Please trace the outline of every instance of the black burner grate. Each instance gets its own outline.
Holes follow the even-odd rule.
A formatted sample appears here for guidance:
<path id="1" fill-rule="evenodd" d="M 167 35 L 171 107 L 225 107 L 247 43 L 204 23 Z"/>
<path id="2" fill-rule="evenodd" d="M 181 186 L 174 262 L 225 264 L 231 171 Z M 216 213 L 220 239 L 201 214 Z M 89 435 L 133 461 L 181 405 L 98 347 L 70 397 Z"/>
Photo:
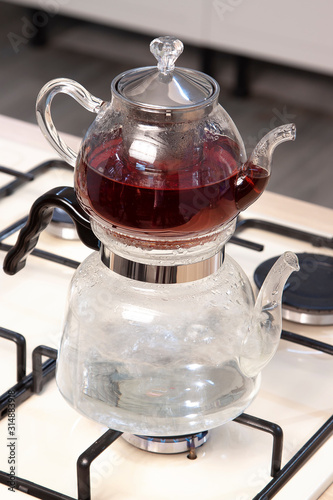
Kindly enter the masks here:
<path id="1" fill-rule="evenodd" d="M 8 183 L 0 188 L 0 200 L 15 193 L 19 189 L 23 187 L 28 183 L 34 180 L 40 176 L 54 169 L 73 171 L 73 168 L 63 161 L 59 160 L 49 160 L 33 168 L 25 174 L 6 167 L 0 167 L 0 173 L 5 173 L 14 177 L 15 177 L 15 180 Z M 4 243 L 6 239 L 23 228 L 27 221 L 28 217 L 27 215 L 1 231 L 0 234 L 0 250 L 8 252 L 12 247 L 11 245 Z M 31 255 L 70 267 L 76 269 L 80 263 L 71 259 L 48 252 L 38 249 L 34 249 L 31 253 Z"/>
<path id="2" fill-rule="evenodd" d="M 16 178 L 14 180 L 5 185 L 0 188 L 0 199 L 9 196 L 13 194 L 20 188 L 24 186 L 28 183 L 34 180 L 40 176 L 54 169 L 58 169 L 70 171 L 73 171 L 73 168 L 65 162 L 61 160 L 49 160 L 38 165 L 27 172 L 23 173 L 7 167 L 0 166 L 0 173 L 4 173 Z"/>

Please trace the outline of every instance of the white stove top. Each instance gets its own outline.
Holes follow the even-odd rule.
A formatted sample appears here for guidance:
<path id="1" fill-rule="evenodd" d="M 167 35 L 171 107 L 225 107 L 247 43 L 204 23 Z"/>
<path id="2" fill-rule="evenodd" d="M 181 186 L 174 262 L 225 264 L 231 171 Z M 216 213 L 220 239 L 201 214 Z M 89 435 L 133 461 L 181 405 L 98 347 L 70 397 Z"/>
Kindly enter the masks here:
<path id="1" fill-rule="evenodd" d="M 197 460 L 188 460 L 185 454 L 168 456 L 152 454 L 136 449 L 120 438 L 96 459 L 91 466 L 92 499 L 97 500 L 198 500 L 251 500 L 270 480 L 272 436 L 233 421 L 210 432 L 209 441 L 197 451 Z M 81 416 L 68 406 L 52 381 L 47 384 L 40 395 L 35 395 L 16 408 L 15 475 L 76 498 L 76 461 L 79 455 L 108 429 Z M 332 383 L 333 375 L 333 358 L 326 354 L 281 340 L 278 352 L 262 374 L 262 385 L 257 397 L 246 413 L 280 424 L 284 432 L 283 467 L 297 451 L 325 422 L 333 413 Z M 57 348 L 60 340 L 62 320 L 68 285 L 74 270 L 30 255 L 25 269 L 13 277 L 0 273 L 0 326 L 21 333 L 27 340 L 27 373 L 31 373 L 31 351 L 40 344 Z M 323 446 L 274 498 L 278 500 L 316 500 L 333 481 L 333 441 L 331 437 Z M 18 141 L 11 139 L 8 130 L 0 134 L 0 164 L 25 172 L 44 160 L 56 157 L 35 129 L 21 125 L 20 132 L 26 130 L 26 135 L 18 136 Z M 250 277 L 259 263 L 286 250 L 333 254 L 332 250 L 313 248 L 310 244 L 252 229 L 242 232 L 240 236 L 266 245 L 263 252 L 256 252 L 228 243 L 226 251 L 241 264 Z M 72 184 L 71 172 L 52 171 L 17 191 L 15 195 L 0 200 L 0 231 L 26 214 L 34 200 L 48 189 L 60 185 Z M 294 223 L 299 212 L 311 206 L 266 193 L 244 216 L 271 217 L 271 206 L 281 204 L 280 218 L 288 224 Z M 37 247 L 81 261 L 90 251 L 81 243 L 62 241 L 44 232 Z M 15 384 L 15 345 L 0 338 L 0 394 Z M 333 326 L 311 327 L 284 322 L 284 329 L 333 344 Z M 11 442 L 7 417 L 0 420 L 0 470 L 10 472 L 8 441 Z M 322 223 L 321 230 L 326 236 L 333 220 L 331 211 L 317 207 L 316 213 L 302 214 L 300 225 L 308 220 L 309 230 L 314 231 L 322 214 L 331 218 Z M 12 499 L 13 492 L 0 483 L 0 499 Z M 31 497 L 16 490 L 15 498 L 24 500 Z M 9 176 L 1 174 L 0 185 L 9 182 Z M 35 142 L 28 144 L 27 137 L 32 133 Z M 4 243 L 13 243 L 17 236 L 12 236 Z M 0 250 L 1 266 L 5 254 Z"/>

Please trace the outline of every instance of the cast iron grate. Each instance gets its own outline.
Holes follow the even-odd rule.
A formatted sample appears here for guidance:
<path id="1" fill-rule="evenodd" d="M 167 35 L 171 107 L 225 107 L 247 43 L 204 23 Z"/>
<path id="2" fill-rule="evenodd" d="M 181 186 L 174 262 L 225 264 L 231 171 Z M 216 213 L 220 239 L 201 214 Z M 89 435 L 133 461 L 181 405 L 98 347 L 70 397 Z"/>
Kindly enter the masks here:
<path id="1" fill-rule="evenodd" d="M 14 180 L 6 184 L 0 188 L 0 200 L 11 195 L 15 194 L 16 191 L 36 179 L 40 176 L 54 169 L 73 171 L 73 168 L 63 161 L 59 160 L 49 160 L 33 168 L 26 173 L 22 173 L 10 168 L 0 166 L 0 173 L 5 173 L 15 178 Z M 31 255 L 73 268 L 77 268 L 80 263 L 71 259 L 48 252 L 38 249 L 34 249 L 31 253 Z M 1 231 L 0 234 L 0 250 L 8 252 L 12 247 L 11 245 L 4 243 L 4 240 L 22 229 L 26 222 L 29 216 L 25 216 Z"/>
<path id="2" fill-rule="evenodd" d="M 236 233 L 238 233 L 246 229 L 257 229 L 306 242 L 311 244 L 315 247 L 333 248 L 333 237 L 328 237 L 320 235 L 288 226 L 261 219 L 245 219 L 239 218 L 237 222 Z"/>
<path id="3" fill-rule="evenodd" d="M 54 169 L 58 169 L 70 171 L 73 171 L 73 168 L 65 162 L 61 160 L 49 160 L 38 165 L 27 172 L 23 173 L 15 170 L 11 168 L 0 166 L 0 172 L 11 176 L 15 178 L 14 180 L 6 184 L 0 188 L 0 199 L 4 198 L 13 194 L 20 188 L 24 186 L 28 183 L 36 179 L 40 176 Z"/>

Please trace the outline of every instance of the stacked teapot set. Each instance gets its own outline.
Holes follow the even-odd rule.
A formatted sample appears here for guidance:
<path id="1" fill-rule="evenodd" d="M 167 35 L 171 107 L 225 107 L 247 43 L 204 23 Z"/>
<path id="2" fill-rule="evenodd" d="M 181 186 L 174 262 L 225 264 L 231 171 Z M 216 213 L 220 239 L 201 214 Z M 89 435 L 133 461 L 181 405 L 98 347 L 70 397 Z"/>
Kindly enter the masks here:
<path id="1" fill-rule="evenodd" d="M 264 190 L 269 179 L 272 154 L 278 143 L 295 139 L 295 125 L 284 125 L 271 131 L 258 144 L 247 160 L 243 142 L 232 120 L 218 103 L 219 87 L 214 79 L 200 72 L 174 66 L 183 49 L 182 43 L 173 37 L 162 37 L 151 42 L 151 50 L 158 62 L 157 66 L 139 68 L 123 73 L 111 83 L 112 102 L 105 102 L 91 95 L 79 83 L 66 79 L 55 79 L 44 86 L 37 99 L 37 119 L 43 133 L 63 159 L 75 167 L 74 187 L 57 187 L 36 200 L 15 245 L 6 256 L 4 270 L 13 275 L 24 266 L 27 257 L 36 244 L 40 233 L 50 221 L 55 207 L 62 208 L 73 218 L 81 241 L 94 250 L 75 272 L 69 290 L 68 305 L 57 365 L 57 385 L 68 403 L 81 413 L 115 430 L 146 436 L 177 436 L 198 433 L 218 426 L 241 414 L 259 391 L 261 370 L 270 361 L 278 346 L 281 330 L 281 298 L 284 285 L 291 272 L 298 269 L 297 257 L 289 251 L 279 258 L 270 271 L 255 301 L 249 280 L 237 263 L 224 252 L 225 245 L 234 232 L 237 215 L 255 201 Z M 53 97 L 58 93 L 66 93 L 97 116 L 88 131 L 77 154 L 60 139 L 52 121 L 50 109 Z"/>

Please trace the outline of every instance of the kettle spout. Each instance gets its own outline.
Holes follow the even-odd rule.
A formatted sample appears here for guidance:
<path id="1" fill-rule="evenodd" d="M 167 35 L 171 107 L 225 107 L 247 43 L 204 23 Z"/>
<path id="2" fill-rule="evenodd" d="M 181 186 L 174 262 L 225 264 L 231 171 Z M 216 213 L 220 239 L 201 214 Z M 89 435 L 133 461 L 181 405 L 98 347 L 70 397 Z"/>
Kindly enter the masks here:
<path id="1" fill-rule="evenodd" d="M 291 123 L 277 127 L 266 134 L 259 142 L 253 151 L 249 159 L 248 163 L 255 166 L 259 166 L 267 171 L 268 175 L 270 175 L 272 158 L 272 155 L 275 149 L 280 143 L 291 140 L 295 140 L 296 136 L 296 128 L 295 124 Z"/>
<path id="2" fill-rule="evenodd" d="M 279 343 L 282 326 L 282 310 L 281 306 L 283 290 L 286 282 L 292 272 L 299 270 L 298 257 L 292 252 L 285 252 L 274 264 L 266 278 L 261 288 L 257 298 L 251 323 L 249 330 L 242 344 L 240 362 L 241 368 L 245 375 L 252 377 L 257 375 L 262 369 L 272 358 L 276 351 Z"/>

